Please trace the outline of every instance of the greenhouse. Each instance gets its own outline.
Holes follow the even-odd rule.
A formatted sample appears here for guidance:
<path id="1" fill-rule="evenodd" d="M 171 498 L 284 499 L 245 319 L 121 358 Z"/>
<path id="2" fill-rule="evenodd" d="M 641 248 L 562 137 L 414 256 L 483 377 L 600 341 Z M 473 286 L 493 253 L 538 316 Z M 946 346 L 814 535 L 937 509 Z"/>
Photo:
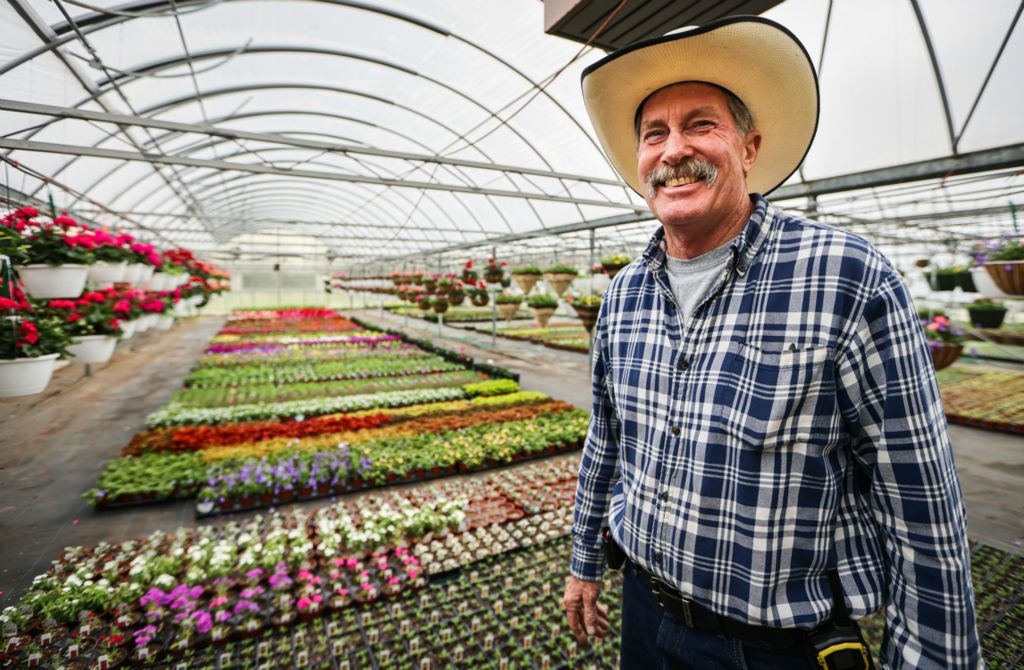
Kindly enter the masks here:
<path id="1" fill-rule="evenodd" d="M 953 3 L 940 0 L 568 0 L 467 2 L 458 0 L 8 0 L 0 6 L 0 669 L 361 670 L 681 668 L 1024 668 L 1024 100 L 1024 2 Z"/>

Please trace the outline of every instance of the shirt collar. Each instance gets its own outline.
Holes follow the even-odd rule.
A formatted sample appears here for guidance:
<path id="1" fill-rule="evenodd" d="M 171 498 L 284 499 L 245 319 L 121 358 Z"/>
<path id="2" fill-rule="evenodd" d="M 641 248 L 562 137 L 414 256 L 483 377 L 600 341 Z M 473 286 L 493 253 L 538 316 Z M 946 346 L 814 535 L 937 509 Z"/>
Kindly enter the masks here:
<path id="1" fill-rule="evenodd" d="M 739 235 L 732 241 L 733 269 L 741 276 L 745 275 L 758 250 L 768 235 L 774 214 L 773 209 L 761 194 L 755 193 L 750 195 L 754 202 L 753 212 Z M 660 226 L 653 235 L 643 255 L 651 272 L 659 272 L 665 264 L 667 257 L 664 238 L 664 227 Z"/>

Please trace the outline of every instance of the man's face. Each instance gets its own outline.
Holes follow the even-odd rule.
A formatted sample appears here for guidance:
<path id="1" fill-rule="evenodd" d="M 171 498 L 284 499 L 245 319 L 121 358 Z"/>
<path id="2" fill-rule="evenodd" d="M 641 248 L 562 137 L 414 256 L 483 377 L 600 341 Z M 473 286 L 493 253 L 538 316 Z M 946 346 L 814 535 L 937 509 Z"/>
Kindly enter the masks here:
<path id="1" fill-rule="evenodd" d="M 656 92 L 645 102 L 639 124 L 638 173 L 641 182 L 650 186 L 644 198 L 652 212 L 665 226 L 713 225 L 730 216 L 748 202 L 746 175 L 755 160 L 760 142 L 760 134 L 754 131 L 744 137 L 739 134 L 725 95 L 715 87 L 700 83 L 674 84 Z"/>

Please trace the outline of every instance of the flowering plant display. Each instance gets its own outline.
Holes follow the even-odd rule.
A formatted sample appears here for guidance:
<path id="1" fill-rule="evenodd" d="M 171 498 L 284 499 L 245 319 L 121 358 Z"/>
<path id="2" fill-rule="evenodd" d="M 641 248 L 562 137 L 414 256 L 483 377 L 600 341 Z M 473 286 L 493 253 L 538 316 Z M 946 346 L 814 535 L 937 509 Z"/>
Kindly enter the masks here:
<path id="1" fill-rule="evenodd" d="M 468 285 L 472 285 L 476 283 L 478 279 L 478 275 L 477 271 L 473 269 L 473 261 L 471 260 L 466 262 L 461 276 L 464 283 Z"/>
<path id="2" fill-rule="evenodd" d="M 596 292 L 571 292 L 566 294 L 565 298 L 573 307 L 580 308 L 599 308 L 603 299 L 603 294 Z"/>
<path id="3" fill-rule="evenodd" d="M 958 327 L 944 314 L 937 314 L 928 319 L 922 319 L 922 324 L 926 338 L 932 348 L 940 347 L 944 344 L 962 344 L 964 340 L 964 331 Z"/>
<path id="4" fill-rule="evenodd" d="M 114 292 L 109 290 L 88 292 L 76 300 L 56 299 L 48 301 L 39 311 L 52 316 L 63 324 L 64 329 L 70 336 L 87 336 L 96 335 L 119 336 L 121 332 L 121 327 L 114 311 Z"/>
<path id="5" fill-rule="evenodd" d="M 601 265 L 605 268 L 614 267 L 623 267 L 630 264 L 633 260 L 631 256 L 623 254 L 614 254 L 604 257 L 602 257 L 600 261 Z"/>
<path id="6" fill-rule="evenodd" d="M 531 295 L 527 299 L 527 303 L 529 307 L 538 309 L 543 308 L 557 308 L 559 303 L 557 298 L 547 293 Z"/>
<path id="7" fill-rule="evenodd" d="M 101 229 L 92 229 L 91 235 L 95 244 L 93 251 L 95 260 L 110 263 L 135 262 L 135 255 L 130 247 L 134 240 L 132 236 L 128 234 L 113 235 Z"/>
<path id="8" fill-rule="evenodd" d="M 18 287 L 14 285 L 12 293 L 13 298 L 0 297 L 0 359 L 32 358 L 57 353 L 66 354 L 66 347 L 72 342 L 63 322 L 58 316 L 35 309 Z"/>
<path id="9" fill-rule="evenodd" d="M 523 302 L 524 296 L 520 294 L 515 294 L 501 293 L 496 296 L 495 302 L 500 305 L 510 304 L 511 305 L 518 305 Z"/>
<path id="10" fill-rule="evenodd" d="M 544 274 L 550 274 L 554 275 L 565 274 L 570 274 L 574 276 L 578 275 L 578 270 L 575 266 L 564 264 L 554 264 L 543 269 Z"/>
<path id="11" fill-rule="evenodd" d="M 90 233 L 70 217 L 64 215 L 54 218 L 51 223 L 46 224 L 36 221 L 39 211 L 31 207 L 23 207 L 16 210 L 0 219 L 0 224 L 22 235 L 26 244 L 20 254 L 12 259 L 14 263 L 23 265 L 32 264 L 60 265 L 67 264 L 91 264 L 94 260 L 93 250 L 97 244 Z"/>

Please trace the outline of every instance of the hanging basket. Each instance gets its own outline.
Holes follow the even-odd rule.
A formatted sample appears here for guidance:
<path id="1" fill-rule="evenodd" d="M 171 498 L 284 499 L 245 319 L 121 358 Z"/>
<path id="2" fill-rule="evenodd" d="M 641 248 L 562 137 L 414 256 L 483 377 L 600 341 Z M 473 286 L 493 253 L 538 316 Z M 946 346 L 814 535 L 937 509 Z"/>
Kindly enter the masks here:
<path id="1" fill-rule="evenodd" d="M 107 288 L 111 286 L 115 283 L 124 281 L 125 275 L 127 271 L 127 263 L 123 262 L 118 263 L 98 262 L 88 266 L 88 280 L 91 285 L 97 288 Z"/>
<path id="2" fill-rule="evenodd" d="M 537 308 L 531 308 L 537 321 L 542 328 L 546 327 L 548 322 L 556 310 L 554 307 L 541 307 Z"/>
<path id="3" fill-rule="evenodd" d="M 511 321 L 515 316 L 519 308 L 519 303 L 504 303 L 497 305 L 498 310 L 506 321 Z"/>
<path id="4" fill-rule="evenodd" d="M 77 298 L 83 293 L 90 266 L 75 264 L 53 266 L 42 264 L 33 264 L 24 266 L 15 266 L 26 292 L 34 298 L 46 299 L 61 298 Z"/>
<path id="5" fill-rule="evenodd" d="M 489 304 L 490 299 L 488 294 L 484 293 L 478 293 L 471 296 L 471 302 L 474 306 L 479 307 L 483 307 Z"/>
<path id="6" fill-rule="evenodd" d="M 967 308 L 970 318 L 971 323 L 980 328 L 993 329 L 1001 328 L 1007 312 L 1007 308 L 999 309 L 975 309 L 969 306 Z"/>
<path id="7" fill-rule="evenodd" d="M 602 266 L 607 273 L 610 279 L 614 278 L 626 265 L 610 265 L 606 264 Z"/>
<path id="8" fill-rule="evenodd" d="M 457 292 L 452 292 L 448 293 L 448 301 L 451 306 L 459 306 L 463 304 L 465 300 L 465 294 L 462 290 Z"/>
<path id="9" fill-rule="evenodd" d="M 497 284 L 501 283 L 504 277 L 504 271 L 500 269 L 495 270 L 485 270 L 483 275 L 486 283 L 491 284 Z"/>
<path id="10" fill-rule="evenodd" d="M 88 364 L 105 363 L 109 361 L 113 354 L 117 343 L 117 337 L 105 335 L 92 335 L 90 336 L 82 336 L 73 338 L 73 343 L 67 347 L 69 361 L 73 363 Z"/>
<path id="11" fill-rule="evenodd" d="M 432 308 L 435 313 L 440 314 L 445 313 L 449 307 L 449 302 L 436 301 L 431 303 Z"/>
<path id="12" fill-rule="evenodd" d="M 943 369 L 953 364 L 960 356 L 963 350 L 963 346 L 959 344 L 950 344 L 946 343 L 936 347 L 931 347 L 931 354 L 934 366 L 936 371 Z"/>
<path id="13" fill-rule="evenodd" d="M 566 273 L 546 273 L 544 277 L 560 299 L 576 277 L 576 274 Z"/>
<path id="14" fill-rule="evenodd" d="M 52 377 L 56 360 L 60 354 L 55 353 L 31 358 L 0 359 L 0 397 L 13 397 L 36 394 L 44 390 Z"/>
<path id="15" fill-rule="evenodd" d="M 538 283 L 541 278 L 541 275 L 525 273 L 513 273 L 511 276 L 524 295 L 528 295 L 534 286 Z"/>
<path id="16" fill-rule="evenodd" d="M 983 264 L 986 270 L 998 288 L 1006 294 L 1015 296 L 1024 295 L 1024 261 L 995 261 Z"/>
<path id="17" fill-rule="evenodd" d="M 588 332 L 591 332 L 595 326 L 600 308 L 599 306 L 592 306 L 576 305 L 572 305 L 576 312 L 578 317 Z"/>

